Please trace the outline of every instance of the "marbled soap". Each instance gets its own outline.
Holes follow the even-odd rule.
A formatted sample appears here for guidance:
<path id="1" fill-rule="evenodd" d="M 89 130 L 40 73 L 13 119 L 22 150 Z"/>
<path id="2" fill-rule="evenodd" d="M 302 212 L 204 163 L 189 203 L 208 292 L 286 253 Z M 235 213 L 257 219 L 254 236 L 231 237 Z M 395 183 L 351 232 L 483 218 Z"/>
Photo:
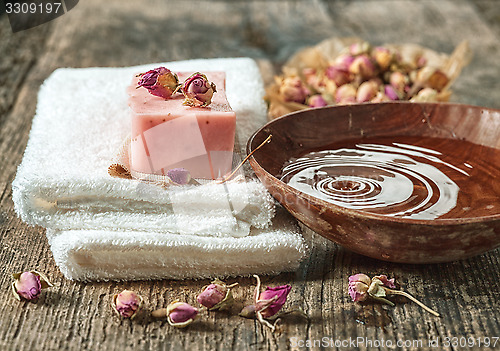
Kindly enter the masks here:
<path id="1" fill-rule="evenodd" d="M 225 72 L 202 72 L 207 76 L 208 80 L 215 83 L 217 91 L 213 96 L 211 105 L 204 107 L 183 106 L 184 96 L 179 93 L 174 95 L 168 100 L 151 95 L 145 88 L 136 89 L 139 78 L 136 77 L 127 89 L 129 96 L 129 103 L 132 113 L 132 132 L 130 162 L 132 173 L 139 177 L 143 174 L 164 175 L 170 169 L 180 167 L 187 169 L 194 178 L 214 179 L 230 172 L 232 164 L 236 122 L 236 117 L 227 100 L 225 92 Z M 182 72 L 177 74 L 181 83 L 194 72 Z"/>

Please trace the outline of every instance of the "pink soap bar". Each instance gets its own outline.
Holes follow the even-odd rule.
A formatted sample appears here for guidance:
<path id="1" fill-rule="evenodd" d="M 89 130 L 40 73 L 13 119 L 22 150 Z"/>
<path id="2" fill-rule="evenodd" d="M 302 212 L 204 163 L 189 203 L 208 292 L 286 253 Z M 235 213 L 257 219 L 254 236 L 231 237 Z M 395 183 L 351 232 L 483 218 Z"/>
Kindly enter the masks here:
<path id="1" fill-rule="evenodd" d="M 127 89 L 129 96 L 129 103 L 132 113 L 132 132 L 130 160 L 132 174 L 148 174 L 165 175 L 169 169 L 181 167 L 187 169 L 193 178 L 215 179 L 225 175 L 231 171 L 235 136 L 236 118 L 235 112 L 230 107 L 225 94 L 225 72 L 202 72 L 207 76 L 208 80 L 215 83 L 217 92 L 213 96 L 211 104 L 206 107 L 192 107 L 183 105 L 184 97 L 180 92 L 167 99 L 151 95 L 144 87 L 136 89 L 139 78 L 136 77 Z M 183 72 L 177 73 L 181 83 L 194 72 Z"/>

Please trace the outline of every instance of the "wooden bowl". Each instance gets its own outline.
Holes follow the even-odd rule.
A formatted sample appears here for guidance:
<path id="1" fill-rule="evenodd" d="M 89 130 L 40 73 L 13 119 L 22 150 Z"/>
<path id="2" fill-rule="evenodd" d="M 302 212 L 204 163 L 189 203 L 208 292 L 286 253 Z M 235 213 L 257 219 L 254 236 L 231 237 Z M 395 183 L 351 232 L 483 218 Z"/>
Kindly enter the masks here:
<path id="1" fill-rule="evenodd" d="M 281 169 L 286 161 L 309 150 L 344 140 L 366 137 L 399 136 L 417 136 L 459 139 L 500 150 L 500 111 L 496 110 L 460 104 L 392 102 L 390 103 L 363 104 L 318 108 L 295 112 L 271 121 L 256 132 L 248 141 L 247 152 L 251 152 L 272 133 L 272 140 L 254 153 L 249 161 L 256 174 L 272 195 L 297 219 L 319 234 L 357 253 L 385 261 L 408 263 L 428 263 L 445 262 L 462 259 L 488 251 L 500 246 L 500 209 L 496 208 L 493 214 L 475 211 L 475 217 L 427 220 L 393 217 L 341 207 L 297 190 L 279 180 Z M 492 185 L 498 196 L 500 187 L 498 182 Z"/>

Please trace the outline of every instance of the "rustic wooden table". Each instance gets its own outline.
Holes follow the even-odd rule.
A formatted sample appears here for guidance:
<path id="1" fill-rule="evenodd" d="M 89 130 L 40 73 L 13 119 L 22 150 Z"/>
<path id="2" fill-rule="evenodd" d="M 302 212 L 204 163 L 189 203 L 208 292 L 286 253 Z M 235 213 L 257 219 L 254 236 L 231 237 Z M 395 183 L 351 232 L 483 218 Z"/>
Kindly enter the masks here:
<path id="1" fill-rule="evenodd" d="M 412 350 L 429 348 L 428 341 L 439 339 L 438 350 L 483 349 L 488 338 L 500 348 L 500 249 L 464 261 L 435 265 L 406 265 L 381 262 L 352 253 L 307 230 L 304 234 L 310 239 L 311 253 L 297 272 L 262 278 L 265 285 L 291 284 L 293 288 L 285 308 L 301 308 L 310 318 L 289 316 L 282 319 L 275 334 L 255 321 L 241 318 L 231 313 L 211 313 L 185 330 L 174 329 L 165 322 L 142 318 L 133 322 L 115 318 L 110 307 L 111 296 L 125 288 L 133 289 L 146 298 L 148 310 L 163 307 L 176 297 L 194 304 L 195 295 L 206 281 L 163 281 L 82 283 L 65 280 L 55 265 L 42 227 L 29 227 L 16 217 L 11 196 L 11 183 L 22 157 L 36 106 L 36 94 L 42 82 L 57 67 L 122 66 L 195 58 L 248 56 L 258 60 L 268 81 L 284 61 L 298 49 L 332 36 L 359 36 L 375 44 L 390 42 L 414 42 L 448 54 L 461 40 L 468 39 L 475 56 L 454 86 L 453 101 L 500 109 L 500 7 L 497 0 L 406 1 L 402 0 L 314 1 L 161 1 L 85 0 L 63 17 L 35 28 L 12 34 L 7 17 L 0 15 L 0 257 L 1 267 L 0 350 L 137 350 L 141 349 L 202 350 L 239 350 L 336 349 L 334 342 L 364 338 L 355 347 L 351 342 L 338 349 Z M 352 303 L 347 293 L 347 276 L 359 272 L 371 274 L 386 273 L 397 278 L 403 288 L 440 312 L 442 317 L 436 318 L 403 299 L 393 308 L 385 305 Z M 43 271 L 58 285 L 34 303 L 19 303 L 10 295 L 11 273 L 33 268 Z M 234 312 L 252 295 L 253 278 L 229 279 L 241 283 L 234 291 L 237 302 Z M 455 336 L 458 346 L 447 345 L 446 340 Z M 396 348 L 398 340 L 404 344 Z"/>

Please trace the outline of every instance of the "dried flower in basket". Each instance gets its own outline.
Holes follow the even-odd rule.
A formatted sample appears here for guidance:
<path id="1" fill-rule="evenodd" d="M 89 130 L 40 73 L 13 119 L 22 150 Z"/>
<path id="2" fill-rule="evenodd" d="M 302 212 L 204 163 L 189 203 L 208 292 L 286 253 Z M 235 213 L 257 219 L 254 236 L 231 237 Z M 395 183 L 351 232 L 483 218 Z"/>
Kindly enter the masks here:
<path id="1" fill-rule="evenodd" d="M 443 54 L 412 44 L 389 44 L 373 47 L 367 42 L 357 38 L 333 38 L 324 41 L 315 46 L 299 51 L 283 66 L 282 72 L 266 90 L 266 99 L 269 105 L 269 115 L 271 119 L 287 113 L 308 108 L 370 102 L 379 102 L 400 100 L 416 102 L 433 102 L 448 101 L 451 94 L 450 86 L 470 60 L 471 55 L 467 42 L 460 43 L 450 56 Z"/>

